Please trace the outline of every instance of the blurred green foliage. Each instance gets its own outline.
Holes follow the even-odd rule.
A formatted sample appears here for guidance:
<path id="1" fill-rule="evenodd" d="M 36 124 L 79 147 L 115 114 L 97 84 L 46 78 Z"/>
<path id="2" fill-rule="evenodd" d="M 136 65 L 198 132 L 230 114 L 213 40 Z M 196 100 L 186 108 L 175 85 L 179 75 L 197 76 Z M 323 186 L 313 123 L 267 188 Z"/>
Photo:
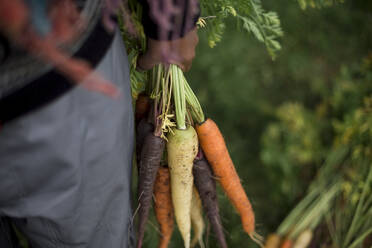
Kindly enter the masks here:
<path id="1" fill-rule="evenodd" d="M 318 207 L 310 205 L 306 208 L 302 208 L 300 203 L 294 208 L 277 230 L 282 235 L 286 235 L 296 227 L 297 236 L 306 226 L 299 227 L 303 219 L 313 221 L 315 216 L 328 228 L 318 228 L 323 236 L 319 237 L 319 231 L 314 240 L 316 245 L 329 243 L 333 245 L 328 247 L 362 247 L 363 240 L 367 235 L 372 233 L 372 138 L 372 70 L 368 67 L 372 59 L 367 57 L 357 68 L 342 67 L 340 77 L 336 77 L 332 89 L 322 96 L 321 100 L 314 109 L 305 109 L 301 104 L 285 103 L 277 108 L 280 114 L 278 122 L 269 125 L 263 136 L 262 158 L 265 163 L 277 169 L 285 170 L 291 177 L 284 174 L 284 178 L 289 179 L 292 187 L 297 189 L 297 193 L 308 195 L 318 194 L 313 201 L 323 198 L 328 188 L 333 187 L 335 181 L 340 183 L 336 197 L 323 215 L 322 211 L 317 212 Z M 309 167 L 316 172 L 316 176 L 307 189 L 302 188 L 298 172 L 308 170 Z M 271 178 L 277 181 L 279 185 L 289 186 L 283 183 L 281 175 L 271 174 Z M 288 187 L 281 187 L 282 194 L 288 198 L 292 193 Z M 332 138 L 324 140 L 319 139 L 326 133 L 332 134 Z M 293 163 L 282 163 L 283 158 L 288 158 Z M 279 131 L 274 133 L 269 130 L 274 128 Z M 290 238 L 296 238 L 294 233 Z M 305 118 L 306 114 L 312 118 Z M 315 224 L 310 222 L 306 225 Z M 308 126 L 303 124 L 308 122 Z"/>
<path id="2" fill-rule="evenodd" d="M 333 5 L 337 3 L 342 3 L 345 1 L 343 0 L 297 0 L 299 4 L 302 9 L 305 9 L 309 7 L 316 8 L 328 7 Z"/>
<path id="3" fill-rule="evenodd" d="M 353 153 L 357 154 L 362 152 L 370 156 L 372 139 L 366 137 L 364 132 L 371 132 L 371 115 L 364 110 L 371 105 L 372 77 L 370 71 L 372 67 L 372 1 L 347 0 L 343 3 L 320 9 L 308 8 L 303 11 L 298 3 L 305 2 L 311 6 L 311 1 L 287 1 L 265 0 L 263 8 L 278 12 L 284 32 L 281 42 L 282 50 L 275 61 L 271 60 L 263 45 L 243 32 L 236 31 L 236 24 L 233 20 L 226 27 L 225 34 L 221 42 L 212 49 L 208 46 L 207 35 L 203 29 L 199 31 L 200 41 L 192 69 L 186 76 L 191 86 L 197 94 L 207 116 L 213 118 L 220 127 L 245 188 L 256 213 L 257 231 L 264 235 L 274 231 L 291 209 L 305 193 L 307 187 L 335 143 L 357 141 Z M 229 247 L 257 247 L 243 231 L 238 215 L 219 188 L 219 200 L 223 222 Z M 157 239 L 156 221 L 152 219 L 145 237 L 146 247 L 153 247 Z M 182 242 L 178 231 L 175 231 L 170 247 L 182 247 Z M 206 243 L 211 247 L 217 247 L 212 232 Z"/>
<path id="4" fill-rule="evenodd" d="M 371 60 L 366 59 L 372 50 L 372 4 L 367 1 L 350 1 L 327 8 L 302 10 L 296 1 L 282 1 L 266 0 L 263 8 L 278 12 L 281 21 L 284 35 L 281 41 L 283 48 L 276 61 L 271 61 L 263 46 L 253 39 L 248 38 L 244 33 L 235 31 L 235 22 L 228 26 L 222 42 L 212 49 L 209 48 L 202 29 L 200 32 L 201 39 L 196 58 L 191 71 L 187 77 L 205 109 L 206 115 L 216 120 L 225 136 L 232 157 L 256 212 L 258 231 L 263 234 L 273 231 L 303 194 L 334 143 L 335 132 L 339 132 L 340 128 L 350 128 L 352 121 L 347 122 L 347 118 L 353 118 L 355 109 L 362 107 L 365 97 L 371 94 L 371 75 L 367 73 L 365 68 Z M 243 232 L 238 216 L 220 190 L 220 202 L 228 242 L 231 247 L 256 247 Z M 216 247 L 213 238 L 210 242 L 210 247 Z"/>

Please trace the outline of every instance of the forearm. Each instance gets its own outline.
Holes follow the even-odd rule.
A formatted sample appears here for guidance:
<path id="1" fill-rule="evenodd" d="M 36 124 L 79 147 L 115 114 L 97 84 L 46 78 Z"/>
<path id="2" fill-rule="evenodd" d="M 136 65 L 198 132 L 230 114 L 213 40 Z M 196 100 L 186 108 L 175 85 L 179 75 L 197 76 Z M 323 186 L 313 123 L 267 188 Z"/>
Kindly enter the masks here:
<path id="1" fill-rule="evenodd" d="M 198 0 L 140 0 L 143 6 L 143 23 L 146 36 L 154 40 L 173 40 L 182 38 L 189 32 L 195 28 L 200 12 L 199 4 Z"/>

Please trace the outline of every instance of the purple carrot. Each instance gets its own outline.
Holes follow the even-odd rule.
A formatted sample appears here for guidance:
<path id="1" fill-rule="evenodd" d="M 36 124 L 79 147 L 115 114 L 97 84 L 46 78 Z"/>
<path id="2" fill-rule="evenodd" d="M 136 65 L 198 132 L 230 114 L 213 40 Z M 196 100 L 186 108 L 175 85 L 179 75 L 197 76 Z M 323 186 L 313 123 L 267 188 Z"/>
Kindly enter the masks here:
<path id="1" fill-rule="evenodd" d="M 143 118 L 138 124 L 136 130 L 136 152 L 137 166 L 139 170 L 141 152 L 144 142 L 146 136 L 154 131 L 154 129 L 153 125 L 146 120 L 146 118 Z"/>
<path id="2" fill-rule="evenodd" d="M 139 171 L 138 194 L 139 206 L 138 215 L 139 213 L 138 236 L 137 248 L 143 247 L 142 246 L 145 229 L 145 226 L 147 221 L 152 200 L 153 190 L 156 177 L 160 164 L 162 158 L 165 145 L 165 140 L 159 137 L 154 135 L 153 133 L 149 133 L 145 138 L 142 147 L 140 160 Z"/>
<path id="3" fill-rule="evenodd" d="M 215 233 L 220 246 L 223 248 L 227 248 L 227 245 L 223 231 L 223 228 L 219 213 L 218 201 L 217 200 L 216 185 L 213 173 L 211 168 L 208 162 L 202 155 L 199 151 L 197 158 L 194 162 L 193 172 L 194 178 L 194 183 L 199 193 L 202 203 L 204 210 L 205 211 L 213 230 Z"/>

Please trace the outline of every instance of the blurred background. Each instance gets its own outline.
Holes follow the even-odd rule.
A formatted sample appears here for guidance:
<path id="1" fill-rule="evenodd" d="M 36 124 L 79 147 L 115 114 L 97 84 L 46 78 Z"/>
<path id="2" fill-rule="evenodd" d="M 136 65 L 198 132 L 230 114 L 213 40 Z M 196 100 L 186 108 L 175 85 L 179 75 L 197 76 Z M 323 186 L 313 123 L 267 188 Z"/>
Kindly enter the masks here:
<path id="1" fill-rule="evenodd" d="M 336 248 L 372 248 L 372 238 L 372 0 L 264 0 L 263 5 L 265 10 L 276 12 L 279 16 L 284 34 L 279 40 L 282 48 L 274 61 L 263 44 L 241 28 L 242 23 L 236 23 L 236 18 L 228 19 L 222 41 L 212 48 L 210 40 L 206 31 L 213 20 L 205 19 L 207 27 L 199 29 L 199 44 L 192 68 L 185 76 L 198 97 L 206 115 L 216 122 L 224 135 L 229 150 L 256 215 L 256 231 L 264 237 L 274 233 L 295 240 L 303 230 L 311 229 L 312 241 L 309 247 Z M 218 185 L 220 212 L 229 247 L 258 247 L 243 230 L 239 216 Z M 153 213 L 146 231 L 144 247 L 157 247 L 159 232 Z M 207 247 L 219 247 L 208 226 L 204 241 Z M 169 247 L 184 247 L 180 232 L 176 229 Z M 224 3 L 245 3 L 246 7 L 253 2 L 259 5 L 259 1 L 229 0 Z M 237 13 L 233 7 L 223 9 L 227 14 L 223 18 Z M 219 4 L 225 1 L 210 0 L 208 7 Z M 310 199 L 303 209 L 299 208 L 304 199 Z M 295 211 L 297 215 L 289 221 L 287 217 Z"/>
<path id="2" fill-rule="evenodd" d="M 372 148 L 372 123 L 371 119 L 372 97 L 372 1 L 364 0 L 348 0 L 343 3 L 324 8 L 309 8 L 302 10 L 297 1 L 287 1 L 265 0 L 263 4 L 265 9 L 277 12 L 280 18 L 284 34 L 281 40 L 282 48 L 275 61 L 270 58 L 263 45 L 244 32 L 236 31 L 236 23 L 232 21 L 227 27 L 223 40 L 214 48 L 209 48 L 205 32 L 201 28 L 199 32 L 200 40 L 193 66 L 186 76 L 201 102 L 207 116 L 212 117 L 219 125 L 256 214 L 257 230 L 263 237 L 273 232 L 306 193 L 307 188 L 316 176 L 318 170 L 335 147 L 342 142 L 352 144 L 350 157 L 357 163 L 361 157 L 371 162 Z M 219 187 L 219 200 L 221 208 L 221 214 L 229 247 L 257 247 L 243 231 L 240 219 Z M 148 232 L 145 236 L 147 247 L 153 247 L 157 239 L 156 220 L 152 219 L 153 226 L 149 225 Z M 175 231 L 170 247 L 182 247 L 180 233 Z M 208 247 L 217 247 L 212 233 L 206 241 Z M 316 241 L 316 247 L 326 247 L 327 237 Z M 366 113 L 367 118 L 359 118 L 360 113 Z"/>

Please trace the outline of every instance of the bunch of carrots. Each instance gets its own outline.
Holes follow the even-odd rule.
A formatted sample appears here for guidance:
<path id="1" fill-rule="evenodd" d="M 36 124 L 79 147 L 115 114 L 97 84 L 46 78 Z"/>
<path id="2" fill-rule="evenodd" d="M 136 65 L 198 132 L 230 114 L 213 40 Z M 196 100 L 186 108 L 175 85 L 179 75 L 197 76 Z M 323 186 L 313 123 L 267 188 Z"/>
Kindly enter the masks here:
<path id="1" fill-rule="evenodd" d="M 141 6 L 135 1 L 128 1 L 128 11 L 122 10 L 124 14 L 130 12 L 132 17 L 130 25 L 122 19 L 121 26 L 131 65 L 131 81 L 132 95 L 135 100 L 136 140 L 136 159 L 138 171 L 138 205 L 135 215 L 138 219 L 137 234 L 137 248 L 142 247 L 147 221 L 153 200 L 155 213 L 161 233 L 159 247 L 163 248 L 169 245 L 174 227 L 174 219 L 181 234 L 186 248 L 198 246 L 204 247 L 203 238 L 205 224 L 202 214 L 204 210 L 219 244 L 223 248 L 227 247 L 217 201 L 216 180 L 218 181 L 240 215 L 244 231 L 256 242 L 262 246 L 262 239 L 255 231 L 255 218 L 251 204 L 245 192 L 228 151 L 223 137 L 217 125 L 212 119 L 206 118 L 198 100 L 185 78 L 181 69 L 175 65 L 158 65 L 148 72 L 137 72 L 136 67 L 136 59 L 139 54 L 146 50 L 146 40 L 141 23 Z M 134 36 L 130 27 L 135 27 L 136 33 Z M 190 238 L 192 228 L 194 237 Z"/>
<path id="2" fill-rule="evenodd" d="M 136 106 L 137 141 L 138 189 L 138 239 L 137 248 L 142 247 L 146 223 L 148 218 L 153 194 L 154 196 L 154 207 L 161 233 L 159 247 L 168 247 L 174 227 L 174 216 L 186 248 L 197 246 L 204 247 L 203 241 L 204 225 L 202 213 L 203 208 L 221 247 L 227 247 L 218 207 L 216 188 L 216 178 L 240 215 L 244 231 L 256 242 L 261 244 L 261 238 L 255 231 L 255 219 L 252 207 L 245 192 L 228 151 L 223 137 L 216 123 L 211 119 L 206 119 L 197 98 L 191 89 L 180 68 L 174 65 L 167 66 L 157 65 L 148 75 L 149 80 L 144 93 L 139 94 L 136 102 Z M 194 237 L 191 241 L 191 228 L 193 228 Z"/>

